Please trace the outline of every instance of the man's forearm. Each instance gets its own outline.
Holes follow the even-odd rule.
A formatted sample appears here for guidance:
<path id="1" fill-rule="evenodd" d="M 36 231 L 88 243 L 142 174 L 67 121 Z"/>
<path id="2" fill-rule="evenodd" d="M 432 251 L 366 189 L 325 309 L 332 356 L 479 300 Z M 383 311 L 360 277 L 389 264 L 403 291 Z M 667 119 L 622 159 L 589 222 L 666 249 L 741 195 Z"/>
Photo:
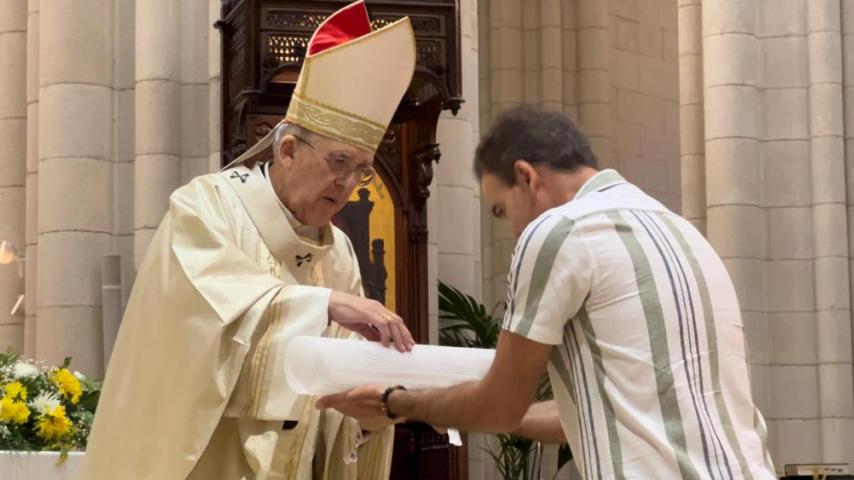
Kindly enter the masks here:
<path id="1" fill-rule="evenodd" d="M 387 411 L 401 417 L 421 421 L 439 427 L 454 427 L 467 431 L 494 432 L 509 432 L 516 429 L 530 406 L 545 370 L 553 346 L 539 343 L 513 333 L 504 331 L 500 334 L 493 364 L 483 379 L 444 389 L 416 391 L 394 390 L 387 394 Z M 351 417 L 362 419 L 376 416 L 385 409 L 382 404 L 385 387 L 378 385 L 365 385 L 345 392 L 331 395 L 319 399 L 316 406 L 321 409 L 334 408 Z"/>
<path id="2" fill-rule="evenodd" d="M 494 398 L 477 390 L 485 388 L 481 382 L 470 382 L 446 389 L 404 391 L 395 391 L 389 398 L 389 407 L 392 412 L 399 416 L 425 422 L 437 427 L 456 428 L 467 431 L 490 433 L 502 433 L 512 431 L 521 419 L 525 406 L 518 406 L 503 402 L 499 394 Z"/>
<path id="3" fill-rule="evenodd" d="M 531 406 L 519 425 L 513 432 L 516 435 L 538 441 L 548 443 L 564 443 L 566 439 L 560 420 L 556 402 L 553 400 L 544 402 L 536 403 Z"/>

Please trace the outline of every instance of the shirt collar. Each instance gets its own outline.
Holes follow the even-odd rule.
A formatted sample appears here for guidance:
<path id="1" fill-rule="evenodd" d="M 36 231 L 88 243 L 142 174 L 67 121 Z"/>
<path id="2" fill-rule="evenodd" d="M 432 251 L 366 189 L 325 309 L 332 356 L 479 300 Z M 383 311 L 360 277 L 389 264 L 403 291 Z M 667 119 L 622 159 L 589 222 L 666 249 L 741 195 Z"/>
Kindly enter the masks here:
<path id="1" fill-rule="evenodd" d="M 577 200 L 588 194 L 601 191 L 618 184 L 627 183 L 625 179 L 615 170 L 611 169 L 606 169 L 601 171 L 586 181 L 576 195 L 574 199 Z"/>

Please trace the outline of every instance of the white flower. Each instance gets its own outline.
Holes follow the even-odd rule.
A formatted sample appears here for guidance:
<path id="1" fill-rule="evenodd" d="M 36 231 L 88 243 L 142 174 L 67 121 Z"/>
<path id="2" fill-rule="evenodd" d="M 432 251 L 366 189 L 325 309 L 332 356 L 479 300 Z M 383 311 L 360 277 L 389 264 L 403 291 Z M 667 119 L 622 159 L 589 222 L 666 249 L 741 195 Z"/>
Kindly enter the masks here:
<path id="1" fill-rule="evenodd" d="M 53 410 L 60 405 L 60 401 L 57 395 L 53 393 L 43 392 L 30 402 L 30 407 L 35 411 L 42 415 Z"/>
<path id="2" fill-rule="evenodd" d="M 79 381 L 83 381 L 87 379 L 86 378 L 85 375 L 78 371 L 74 371 L 73 374 Z"/>
<path id="3" fill-rule="evenodd" d="M 8 427 L 4 425 L 0 425 L 0 438 L 4 438 L 9 437 L 11 433 Z"/>
<path id="4" fill-rule="evenodd" d="M 20 361 L 15 364 L 13 368 L 12 375 L 15 379 L 23 379 L 35 377 L 39 374 L 39 370 L 34 365 L 22 361 Z"/>

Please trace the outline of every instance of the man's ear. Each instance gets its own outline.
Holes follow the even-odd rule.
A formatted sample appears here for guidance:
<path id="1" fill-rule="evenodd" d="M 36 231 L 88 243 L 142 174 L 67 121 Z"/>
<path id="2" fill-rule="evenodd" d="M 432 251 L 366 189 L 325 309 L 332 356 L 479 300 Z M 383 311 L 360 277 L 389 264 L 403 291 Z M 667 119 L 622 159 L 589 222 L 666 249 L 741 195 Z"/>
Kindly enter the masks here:
<path id="1" fill-rule="evenodd" d="M 279 146 L 278 151 L 277 161 L 281 162 L 282 166 L 288 167 L 292 164 L 297 141 L 296 138 L 291 135 L 285 135 L 282 140 Z"/>
<path id="2" fill-rule="evenodd" d="M 539 174 L 535 168 L 527 160 L 517 160 L 514 164 L 514 170 L 516 177 L 516 184 L 527 190 L 534 190 L 538 187 L 539 181 Z"/>

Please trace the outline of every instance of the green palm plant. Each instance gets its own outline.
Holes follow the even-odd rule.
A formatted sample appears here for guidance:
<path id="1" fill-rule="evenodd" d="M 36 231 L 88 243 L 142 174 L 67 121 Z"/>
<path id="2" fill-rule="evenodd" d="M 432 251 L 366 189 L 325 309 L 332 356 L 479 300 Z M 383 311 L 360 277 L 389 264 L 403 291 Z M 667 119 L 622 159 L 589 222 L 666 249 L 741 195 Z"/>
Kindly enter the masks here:
<path id="1" fill-rule="evenodd" d="M 493 315 L 504 303 L 497 304 L 491 312 L 487 312 L 486 307 L 472 297 L 449 285 L 439 281 L 439 318 L 446 322 L 439 334 L 441 344 L 451 346 L 495 349 L 501 330 L 501 322 Z M 504 480 L 540 480 L 540 455 L 541 447 L 537 442 L 510 434 L 497 434 L 498 448 L 486 450 L 494 460 L 498 471 Z M 539 386 L 536 398 L 541 401 L 552 398 L 551 384 L 545 375 Z M 560 447 L 558 458 L 558 470 L 572 458 L 568 446 L 565 444 Z"/>
<path id="2" fill-rule="evenodd" d="M 493 317 L 494 311 L 503 304 L 496 305 L 492 312 L 487 312 L 485 306 L 479 303 L 472 297 L 442 282 L 439 282 L 439 318 L 449 323 L 440 329 L 440 343 L 444 345 L 478 348 L 494 349 L 497 343 L 501 328 L 500 322 Z"/>

